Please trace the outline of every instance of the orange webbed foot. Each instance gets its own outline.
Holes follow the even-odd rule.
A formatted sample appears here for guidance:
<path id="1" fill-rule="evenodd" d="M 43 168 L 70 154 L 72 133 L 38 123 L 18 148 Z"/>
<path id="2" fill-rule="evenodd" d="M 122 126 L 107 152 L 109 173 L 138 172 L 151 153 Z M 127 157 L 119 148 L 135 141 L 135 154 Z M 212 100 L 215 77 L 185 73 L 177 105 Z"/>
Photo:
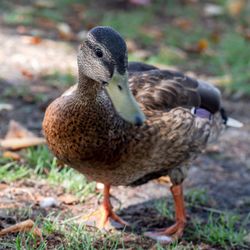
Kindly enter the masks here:
<path id="1" fill-rule="evenodd" d="M 110 185 L 104 185 L 104 192 L 103 190 L 104 196 L 103 201 L 101 207 L 96 211 L 87 216 L 86 215 L 83 219 L 86 223 L 94 226 L 101 230 L 108 230 L 113 227 L 118 228 L 123 228 L 129 226 L 129 223 L 128 223 L 122 219 L 112 210 L 112 206 L 110 200 L 110 192 L 109 194 L 110 189 Z"/>
<path id="2" fill-rule="evenodd" d="M 186 215 L 184 206 L 184 202 L 182 189 L 181 185 L 175 185 L 171 187 L 171 191 L 174 199 L 174 202 L 176 214 L 176 223 L 171 226 L 167 228 L 158 230 L 154 232 L 146 232 L 144 235 L 153 239 L 163 244 L 169 244 L 181 238 L 186 224 Z"/>
<path id="3" fill-rule="evenodd" d="M 154 232 L 146 232 L 144 235 L 153 239 L 163 244 L 169 244 L 181 238 L 182 237 L 185 225 L 185 223 L 181 221 L 177 221 L 175 224 L 165 229 L 158 230 Z"/>

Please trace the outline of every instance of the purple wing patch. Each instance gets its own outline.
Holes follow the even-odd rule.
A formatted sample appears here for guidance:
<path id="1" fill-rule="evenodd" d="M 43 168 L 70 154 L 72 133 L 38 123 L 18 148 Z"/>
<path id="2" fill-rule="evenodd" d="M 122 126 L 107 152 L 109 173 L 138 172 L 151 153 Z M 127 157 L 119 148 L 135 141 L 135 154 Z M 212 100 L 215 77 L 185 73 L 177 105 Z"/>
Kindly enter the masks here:
<path id="1" fill-rule="evenodd" d="M 207 110 L 202 108 L 198 108 L 194 110 L 196 111 L 194 112 L 196 116 L 201 118 L 208 119 L 210 120 L 211 118 L 211 113 Z"/>

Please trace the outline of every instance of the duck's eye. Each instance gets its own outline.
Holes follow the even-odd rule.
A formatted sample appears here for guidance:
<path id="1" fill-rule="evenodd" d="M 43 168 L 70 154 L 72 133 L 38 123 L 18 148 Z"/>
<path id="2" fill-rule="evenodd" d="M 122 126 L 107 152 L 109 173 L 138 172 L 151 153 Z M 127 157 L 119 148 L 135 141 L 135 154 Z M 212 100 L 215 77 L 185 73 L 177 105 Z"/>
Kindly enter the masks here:
<path id="1" fill-rule="evenodd" d="M 95 52 L 96 56 L 100 58 L 103 57 L 103 53 L 101 49 L 96 49 Z"/>

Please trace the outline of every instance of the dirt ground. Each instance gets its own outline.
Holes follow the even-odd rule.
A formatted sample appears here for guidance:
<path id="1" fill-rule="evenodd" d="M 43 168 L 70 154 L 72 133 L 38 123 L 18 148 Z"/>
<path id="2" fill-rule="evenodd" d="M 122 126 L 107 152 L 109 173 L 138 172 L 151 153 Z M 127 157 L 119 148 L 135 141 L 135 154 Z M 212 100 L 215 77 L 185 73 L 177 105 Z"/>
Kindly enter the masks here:
<path id="1" fill-rule="evenodd" d="M 65 87 L 53 87 L 42 81 L 42 77 L 50 73 L 53 68 L 61 72 L 69 71 L 76 76 L 75 46 L 70 46 L 66 43 L 44 39 L 39 45 L 31 45 L 25 36 L 21 37 L 8 28 L 1 31 L 0 38 L 1 49 L 0 54 L 0 101 L 12 105 L 12 110 L 0 110 L 0 138 L 6 133 L 9 121 L 13 119 L 24 124 L 29 130 L 41 135 L 41 123 L 45 109 L 49 102 L 61 93 Z M 188 178 L 184 181 L 185 192 L 192 189 L 205 189 L 209 197 L 209 206 L 220 211 L 232 211 L 240 214 L 242 218 L 246 217 L 250 211 L 250 121 L 248 108 L 250 100 L 235 101 L 228 99 L 224 101 L 224 105 L 230 115 L 244 123 L 244 127 L 240 129 L 228 128 L 217 143 L 210 147 L 209 151 L 196 159 L 190 168 Z M 152 181 L 144 185 L 135 188 L 125 187 L 112 188 L 112 195 L 117 198 L 113 200 L 115 207 L 120 207 L 120 213 L 125 220 L 135 223 L 138 233 L 142 232 L 141 228 L 160 227 L 169 224 L 152 206 L 155 200 L 172 199 L 167 185 L 154 181 Z M 15 200 L 13 208 L 29 206 L 32 208 L 31 218 L 36 218 L 36 211 L 45 215 L 51 211 L 41 210 L 36 203 L 39 198 L 56 194 L 59 198 L 64 196 L 60 187 L 51 189 L 46 183 L 29 180 L 15 182 L 10 185 L 5 184 L 4 180 L 0 180 L 0 197 L 1 201 L 0 220 L 4 224 L 13 224 L 18 220 L 26 218 L 26 214 L 19 216 L 10 216 L 6 223 L 5 206 L 9 208 L 9 204 Z M 96 195 L 84 203 L 62 204 L 53 210 L 58 211 L 72 211 L 76 215 L 84 211 L 91 210 L 98 205 Z M 14 92 L 16 86 L 25 86 L 31 91 L 19 94 Z M 206 213 L 200 207 L 195 210 L 188 209 L 190 219 L 197 213 Z M 146 248 L 153 245 L 152 241 L 148 240 L 139 243 Z M 37 100 L 34 93 L 39 93 L 44 97 Z M 27 203 L 27 194 L 30 198 Z"/>

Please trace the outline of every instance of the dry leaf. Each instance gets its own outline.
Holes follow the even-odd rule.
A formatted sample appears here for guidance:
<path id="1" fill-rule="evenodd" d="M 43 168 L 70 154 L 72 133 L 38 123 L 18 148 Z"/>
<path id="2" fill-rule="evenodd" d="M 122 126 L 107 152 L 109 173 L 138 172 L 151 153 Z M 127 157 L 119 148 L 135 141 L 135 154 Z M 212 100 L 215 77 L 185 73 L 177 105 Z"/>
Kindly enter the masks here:
<path id="1" fill-rule="evenodd" d="M 0 183 L 0 191 L 1 191 L 9 187 L 10 186 L 4 183 Z"/>
<path id="2" fill-rule="evenodd" d="M 186 18 L 178 17 L 180 18 L 175 18 L 173 22 L 175 26 L 176 26 L 181 29 L 185 31 L 190 30 L 192 28 L 192 24 L 191 20 L 190 20 Z"/>
<path id="3" fill-rule="evenodd" d="M 7 228 L 1 230 L 0 233 L 0 237 L 5 235 L 7 234 L 19 232 L 29 232 L 33 230 L 34 235 L 39 237 L 42 238 L 42 234 L 39 228 L 35 227 L 35 224 L 32 220 L 28 219 L 28 220 L 21 222 Z"/>
<path id="4" fill-rule="evenodd" d="M 198 41 L 197 48 L 199 52 L 202 52 L 208 48 L 208 41 L 205 39 L 201 39 Z"/>
<path id="5" fill-rule="evenodd" d="M 5 137 L 5 139 L 20 138 L 33 137 L 33 138 L 37 137 L 33 133 L 29 131 L 25 128 L 19 123 L 13 120 L 11 120 L 9 124 L 8 130 L 7 133 Z"/>
<path id="6" fill-rule="evenodd" d="M 194 46 L 192 46 L 185 48 L 185 52 L 186 51 L 190 53 L 202 53 L 207 50 L 209 45 L 208 40 L 204 39 L 200 39 Z"/>
<path id="7" fill-rule="evenodd" d="M 135 41 L 131 39 L 127 39 L 126 41 L 128 52 L 133 52 L 137 50 L 138 48 L 138 47 Z"/>
<path id="8" fill-rule="evenodd" d="M 33 80 L 34 75 L 29 71 L 26 69 L 21 69 L 21 74 L 25 77 L 31 80 L 32 78 Z"/>
<path id="9" fill-rule="evenodd" d="M 41 37 L 37 36 L 34 36 L 30 38 L 30 44 L 35 45 L 37 45 L 41 43 L 42 41 Z"/>
<path id="10" fill-rule="evenodd" d="M 235 17 L 241 14 L 242 10 L 244 9 L 246 4 L 246 0 L 228 0 L 227 4 L 227 8 L 230 15 L 234 17 Z"/>
<path id="11" fill-rule="evenodd" d="M 17 161 L 21 160 L 21 156 L 18 154 L 14 152 L 9 151 L 5 151 L 2 156 L 3 158 L 7 158 Z"/>
<path id="12" fill-rule="evenodd" d="M 40 145 L 41 144 L 45 144 L 46 142 L 44 138 L 36 137 L 33 133 L 29 131 L 20 124 L 17 122 L 13 120 L 10 121 L 10 122 L 8 131 L 4 139 L 0 141 L 0 146 L 6 149 L 16 150 L 32 146 Z"/>
<path id="13" fill-rule="evenodd" d="M 58 199 L 59 201 L 68 205 L 73 204 L 74 204 L 80 200 L 75 196 L 70 194 L 64 194 L 58 197 Z"/>
<path id="14" fill-rule="evenodd" d="M 164 32 L 158 27 L 154 26 L 151 26 L 147 27 L 142 27 L 140 30 L 141 32 L 149 37 L 150 37 L 159 41 L 160 40 L 164 37 Z"/>
<path id="15" fill-rule="evenodd" d="M 13 150 L 18 150 L 29 147 L 34 146 L 41 145 L 46 143 L 46 141 L 44 138 L 40 138 L 36 137 L 38 138 L 24 138 L 10 139 L 0 140 L 0 146 L 3 148 Z"/>
<path id="16" fill-rule="evenodd" d="M 157 183 L 162 184 L 167 184 L 171 183 L 170 178 L 167 176 L 163 176 L 159 178 L 156 180 Z"/>

